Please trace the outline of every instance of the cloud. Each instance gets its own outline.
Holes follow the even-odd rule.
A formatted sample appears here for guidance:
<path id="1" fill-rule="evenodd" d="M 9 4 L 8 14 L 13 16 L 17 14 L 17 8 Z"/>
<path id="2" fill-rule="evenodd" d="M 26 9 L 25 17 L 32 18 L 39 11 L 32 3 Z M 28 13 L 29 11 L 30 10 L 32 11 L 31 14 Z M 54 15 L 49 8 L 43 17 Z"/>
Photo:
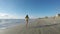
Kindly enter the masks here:
<path id="1" fill-rule="evenodd" d="M 0 19 L 19 19 L 19 16 L 17 16 L 5 13 L 0 13 Z"/>
<path id="2" fill-rule="evenodd" d="M 0 16 L 5 16 L 9 14 L 1 13 L 0 12 Z"/>

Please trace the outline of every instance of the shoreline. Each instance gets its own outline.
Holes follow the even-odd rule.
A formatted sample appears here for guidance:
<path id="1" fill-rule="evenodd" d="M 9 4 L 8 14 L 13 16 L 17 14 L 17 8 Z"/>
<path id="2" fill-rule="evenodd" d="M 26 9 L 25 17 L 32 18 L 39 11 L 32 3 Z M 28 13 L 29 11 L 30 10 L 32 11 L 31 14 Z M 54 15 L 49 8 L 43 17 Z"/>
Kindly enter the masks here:
<path id="1" fill-rule="evenodd" d="M 24 24 L 16 24 L 18 25 L 14 25 L 9 27 L 5 29 L 0 29 L 0 34 L 19 34 L 20 31 L 21 33 L 21 31 L 24 26 Z"/>

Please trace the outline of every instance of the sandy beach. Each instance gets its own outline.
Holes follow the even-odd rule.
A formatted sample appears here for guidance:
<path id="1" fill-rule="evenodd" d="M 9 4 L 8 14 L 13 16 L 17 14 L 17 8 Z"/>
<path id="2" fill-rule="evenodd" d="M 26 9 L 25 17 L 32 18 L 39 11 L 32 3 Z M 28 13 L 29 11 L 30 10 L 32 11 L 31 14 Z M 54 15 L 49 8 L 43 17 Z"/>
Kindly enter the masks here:
<path id="1" fill-rule="evenodd" d="M 21 31 L 24 25 L 20 24 L 17 25 L 13 26 L 12 26 L 5 29 L 0 29 L 0 34 L 20 34 Z"/>
<path id="2" fill-rule="evenodd" d="M 36 19 L 36 20 L 32 22 L 34 23 L 29 23 L 27 30 L 25 24 L 18 24 L 14 26 L 9 27 L 5 29 L 0 29 L 0 34 L 60 34 L 60 23 L 57 23 L 57 20 L 59 22 L 57 19 L 55 24 L 54 22 L 53 24 L 53 21 L 48 19 Z"/>

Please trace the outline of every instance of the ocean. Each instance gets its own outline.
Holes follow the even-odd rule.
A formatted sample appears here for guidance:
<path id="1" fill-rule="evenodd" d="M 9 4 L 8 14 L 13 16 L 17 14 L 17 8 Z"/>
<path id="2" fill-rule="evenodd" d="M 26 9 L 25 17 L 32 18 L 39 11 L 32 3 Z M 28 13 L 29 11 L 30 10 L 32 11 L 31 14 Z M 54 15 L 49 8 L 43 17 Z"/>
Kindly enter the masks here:
<path id="1" fill-rule="evenodd" d="M 25 19 L 0 19 L 0 29 L 4 29 L 9 27 L 12 26 L 19 24 L 25 24 L 25 22 L 26 24 Z M 29 23 L 31 23 L 36 19 L 29 19 Z"/>
<path id="2" fill-rule="evenodd" d="M 25 22 L 25 20 L 23 19 L 0 19 L 0 29 L 3 28 L 7 28 L 7 27 L 19 24 L 24 24 Z"/>

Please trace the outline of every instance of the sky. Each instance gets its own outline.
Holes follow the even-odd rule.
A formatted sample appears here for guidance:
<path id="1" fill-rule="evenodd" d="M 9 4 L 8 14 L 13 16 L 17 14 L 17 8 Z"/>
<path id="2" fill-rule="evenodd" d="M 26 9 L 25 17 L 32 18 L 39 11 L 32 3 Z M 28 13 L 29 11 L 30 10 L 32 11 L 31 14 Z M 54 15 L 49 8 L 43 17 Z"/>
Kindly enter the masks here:
<path id="1" fill-rule="evenodd" d="M 0 18 L 7 19 L 7 18 L 10 19 L 10 18 L 15 19 L 24 19 L 27 14 L 28 14 L 30 18 L 36 18 L 48 16 L 52 16 L 56 15 L 56 12 L 60 13 L 60 0 L 0 0 Z"/>

